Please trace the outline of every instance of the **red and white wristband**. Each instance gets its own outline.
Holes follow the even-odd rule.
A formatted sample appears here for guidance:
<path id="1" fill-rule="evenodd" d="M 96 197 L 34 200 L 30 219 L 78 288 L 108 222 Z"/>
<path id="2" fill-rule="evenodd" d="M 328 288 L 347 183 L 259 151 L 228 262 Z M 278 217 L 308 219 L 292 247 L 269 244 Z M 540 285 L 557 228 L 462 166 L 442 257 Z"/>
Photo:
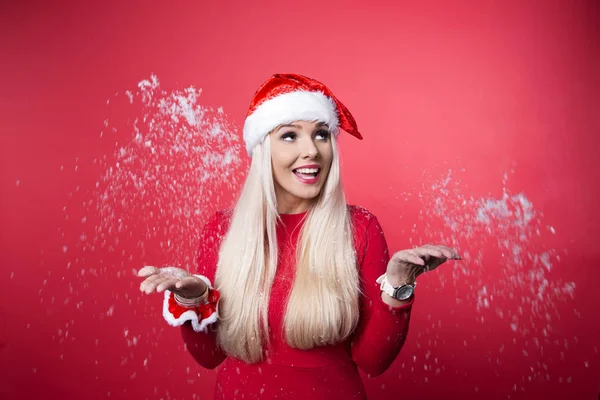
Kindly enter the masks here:
<path id="1" fill-rule="evenodd" d="M 207 327 L 212 324 L 216 323 L 218 318 L 218 301 L 220 296 L 218 291 L 212 287 L 210 280 L 204 276 L 200 275 L 194 275 L 204 281 L 208 286 L 208 294 L 205 300 L 201 304 L 195 305 L 185 306 L 179 303 L 175 298 L 175 294 L 169 290 L 165 290 L 163 304 L 163 316 L 169 325 L 176 327 L 181 326 L 186 322 L 190 321 L 194 331 L 199 332 L 207 332 Z"/>

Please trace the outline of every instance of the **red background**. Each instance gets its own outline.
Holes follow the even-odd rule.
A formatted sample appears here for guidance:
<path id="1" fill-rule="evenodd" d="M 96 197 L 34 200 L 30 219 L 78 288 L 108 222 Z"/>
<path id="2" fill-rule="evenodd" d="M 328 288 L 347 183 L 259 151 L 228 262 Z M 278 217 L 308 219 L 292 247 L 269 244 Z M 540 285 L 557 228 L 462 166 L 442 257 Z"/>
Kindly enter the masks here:
<path id="1" fill-rule="evenodd" d="M 177 330 L 166 326 L 160 316 L 160 298 L 140 295 L 132 271 L 144 263 L 172 263 L 173 250 L 163 251 L 155 244 L 170 238 L 163 219 L 142 253 L 137 248 L 152 222 L 136 223 L 142 216 L 130 211 L 117 250 L 78 248 L 82 214 L 90 226 L 102 226 L 102 217 L 85 207 L 97 183 L 113 163 L 114 150 L 132 138 L 130 115 L 137 115 L 123 99 L 123 94 L 154 73 L 167 93 L 193 86 L 202 89 L 201 105 L 223 108 L 238 135 L 252 93 L 273 72 L 298 72 L 324 81 L 352 111 L 366 140 L 342 139 L 343 175 L 349 201 L 366 207 L 381 219 L 392 251 L 431 241 L 455 244 L 468 256 L 462 265 L 444 267 L 421 280 L 407 344 L 396 362 L 382 377 L 365 380 L 370 397 L 493 399 L 597 398 L 600 387 L 600 313 L 598 309 L 598 163 L 599 3 L 590 1 L 516 2 L 349 2 L 312 0 L 303 2 L 235 2 L 52 4 L 22 1 L 0 6 L 1 197 L 2 297 L 0 312 L 0 397 L 10 399 L 49 398 L 89 398 L 210 399 L 215 372 L 200 369 L 184 351 Z M 453 213 L 458 221 L 477 227 L 471 205 L 501 198 L 506 190 L 532 204 L 537 218 L 529 222 L 524 253 L 513 263 L 503 251 L 500 241 L 516 242 L 513 226 L 502 228 L 503 219 L 469 237 L 463 224 L 450 230 L 442 215 Z M 553 256 L 552 269 L 542 275 L 552 291 L 541 296 L 553 327 L 550 335 L 542 336 L 545 316 L 529 308 L 530 288 L 511 281 L 506 272 L 522 278 L 546 249 Z M 189 232 L 198 230 L 210 208 L 227 205 L 233 193 L 223 190 L 220 198 L 190 223 Z M 490 309 L 477 308 L 478 292 L 484 286 L 495 293 Z M 514 310 L 530 329 L 512 329 L 502 310 Z M 99 139 L 106 118 L 123 128 Z M 571 295 L 561 290 L 568 281 L 576 285 Z M 439 198 L 446 199 L 440 211 L 434 211 Z M 175 195 L 171 206 L 188 201 Z M 92 162 L 108 155 L 106 163 Z M 450 184 L 438 184 L 451 175 Z"/>

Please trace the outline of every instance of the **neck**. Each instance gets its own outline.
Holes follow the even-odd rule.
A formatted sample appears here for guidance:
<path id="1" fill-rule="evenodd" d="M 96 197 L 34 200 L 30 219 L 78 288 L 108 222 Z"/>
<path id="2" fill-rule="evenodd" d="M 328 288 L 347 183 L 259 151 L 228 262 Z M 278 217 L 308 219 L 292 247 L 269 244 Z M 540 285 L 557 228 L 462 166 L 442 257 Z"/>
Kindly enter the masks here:
<path id="1" fill-rule="evenodd" d="M 307 211 L 310 207 L 311 202 L 304 202 L 296 204 L 283 204 L 279 202 L 278 203 L 277 210 L 279 214 L 299 214 Z"/>
<path id="2" fill-rule="evenodd" d="M 279 214 L 299 214 L 308 211 L 315 199 L 304 199 L 293 196 L 289 195 L 277 195 L 277 210 Z"/>

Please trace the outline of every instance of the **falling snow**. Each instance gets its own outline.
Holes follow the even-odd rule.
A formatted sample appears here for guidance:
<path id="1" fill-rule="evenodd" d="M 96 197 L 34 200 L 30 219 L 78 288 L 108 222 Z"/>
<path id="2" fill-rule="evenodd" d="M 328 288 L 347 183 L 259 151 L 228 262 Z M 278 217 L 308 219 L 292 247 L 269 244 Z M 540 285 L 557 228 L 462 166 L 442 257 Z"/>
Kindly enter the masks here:
<path id="1" fill-rule="evenodd" d="M 96 183 L 96 191 L 86 203 L 89 215 L 81 216 L 82 225 L 92 219 L 98 222 L 92 235 L 87 232 L 79 237 L 91 252 L 99 248 L 115 251 L 126 243 L 131 246 L 132 240 L 138 238 L 134 245 L 142 258 L 146 253 L 146 247 L 158 245 L 165 259 L 188 268 L 194 265 L 194 252 L 199 232 L 203 224 L 218 207 L 230 206 L 223 198 L 239 189 L 245 166 L 240 157 L 242 147 L 239 134 L 220 107 L 218 111 L 200 104 L 201 90 L 193 87 L 170 91 L 163 90 L 157 77 L 153 75 L 139 82 L 137 91 L 125 91 L 129 103 L 139 113 L 130 117 L 131 138 L 127 143 L 116 143 L 113 156 L 94 161 L 104 166 L 105 172 Z M 110 119 L 106 119 L 103 127 L 117 131 L 124 128 L 112 127 Z"/>
<path id="2" fill-rule="evenodd" d="M 124 91 L 124 100 L 131 111 L 126 124 L 121 119 L 108 118 L 100 122 L 103 129 L 97 140 L 112 140 L 110 134 L 119 134 L 119 141 L 114 140 L 114 151 L 92 161 L 102 172 L 93 182 L 93 190 L 80 194 L 85 213 L 74 217 L 82 228 L 75 241 L 65 240 L 62 250 L 70 259 L 65 269 L 76 267 L 78 285 L 68 289 L 77 310 L 90 309 L 89 291 L 95 280 L 108 275 L 130 279 L 136 263 L 149 253 L 162 256 L 163 261 L 187 267 L 194 265 L 195 247 L 204 221 L 218 208 L 229 205 L 229 194 L 238 191 L 247 167 L 242 160 L 243 148 L 239 133 L 221 106 L 215 109 L 201 104 L 201 90 L 191 87 L 180 90 L 164 90 L 157 77 L 153 75 L 137 84 L 137 89 Z M 456 290 L 455 300 L 472 311 L 473 319 L 484 324 L 492 319 L 499 320 L 513 338 L 529 340 L 538 351 L 552 339 L 555 325 L 560 317 L 555 304 L 568 301 L 576 294 L 576 283 L 557 280 L 551 273 L 560 260 L 561 249 L 545 248 L 535 240 L 542 234 L 555 235 L 561 233 L 547 222 L 526 193 L 511 193 L 505 175 L 500 196 L 474 196 L 459 181 L 457 172 L 450 171 L 442 177 L 423 179 L 422 186 L 409 193 L 403 193 L 405 199 L 414 195 L 420 199 L 422 213 L 419 224 L 413 226 L 411 240 L 442 243 L 461 249 L 462 261 L 451 264 L 447 273 L 436 274 L 440 287 Z M 437 338 L 432 335 L 424 343 L 420 332 L 415 339 L 422 352 L 401 364 L 401 369 L 415 372 L 415 367 L 427 379 L 448 372 L 452 366 L 436 357 Z M 105 293 L 107 303 L 99 311 L 102 317 L 114 322 L 119 314 L 128 312 L 148 315 L 148 310 L 134 306 L 128 294 Z M 125 340 L 127 347 L 156 346 L 156 332 L 142 332 L 133 327 L 120 329 L 117 334 Z M 152 366 L 152 353 L 135 360 L 130 354 L 114 363 Z M 547 372 L 541 360 L 532 367 L 532 374 L 545 379 Z M 446 320 L 434 320 L 429 314 L 428 321 L 435 330 L 444 328 L 451 323 Z M 62 344 L 69 336 L 69 323 L 54 338 Z M 120 265 L 103 260 L 107 253 L 119 255 Z M 60 166 L 60 171 L 79 169 L 80 159 L 74 165 Z M 523 357 L 535 357 L 531 349 L 522 349 Z M 88 258 L 76 257 L 75 244 Z M 460 347 L 469 350 L 470 340 L 464 339 Z M 509 343 L 498 349 L 498 361 Z M 66 221 L 71 210 L 66 205 L 63 209 Z M 106 346 L 94 337 L 96 347 Z M 426 229 L 441 224 L 445 229 Z M 107 104 L 114 106 L 117 102 L 110 98 Z M 130 379 L 137 378 L 136 371 L 130 373 Z M 127 139 L 122 139 L 126 125 Z"/>
<path id="3" fill-rule="evenodd" d="M 440 237 L 431 238 L 464 250 L 464 262 L 455 263 L 452 275 L 454 282 L 469 282 L 473 286 L 461 293 L 462 299 L 473 303 L 478 311 L 485 309 L 499 310 L 497 317 L 511 316 L 505 320 L 512 329 L 526 335 L 533 332 L 552 330 L 552 320 L 559 317 L 553 305 L 558 301 L 572 299 L 576 287 L 574 282 L 565 282 L 551 278 L 549 273 L 554 263 L 559 261 L 559 251 L 533 244 L 543 226 L 543 217 L 524 193 L 512 194 L 507 186 L 508 174 L 504 177 L 501 197 L 468 197 L 455 178 L 456 172 L 450 170 L 445 177 L 423 186 L 422 197 L 428 223 L 441 220 L 445 226 Z M 495 260 L 485 255 L 487 251 L 500 254 L 501 274 L 497 280 Z M 509 296 L 517 296 L 521 302 L 517 302 Z M 521 311 L 523 307 L 527 307 L 528 313 Z"/>
<path id="4" fill-rule="evenodd" d="M 91 337 L 74 335 L 73 322 L 60 327 L 51 338 L 61 346 L 82 346 L 87 341 L 102 354 L 86 368 L 94 368 L 103 364 L 130 369 L 125 376 L 135 379 L 152 365 L 152 347 L 157 346 L 163 329 L 160 325 L 160 299 L 140 295 L 134 288 L 139 281 L 131 274 L 145 262 L 194 269 L 199 233 L 207 219 L 218 209 L 230 207 L 247 171 L 244 148 L 237 127 L 221 107 L 215 108 L 202 104 L 200 88 L 190 87 L 178 90 L 163 89 L 157 77 L 153 75 L 137 84 L 137 88 L 115 95 L 106 102 L 109 116 L 100 121 L 101 132 L 93 137 L 105 148 L 113 149 L 92 160 L 80 158 L 60 166 L 60 172 L 80 174 L 85 168 L 87 180 L 67 194 L 72 202 L 62 207 L 65 226 L 58 229 L 65 268 L 55 276 L 64 286 L 64 291 L 44 291 L 52 284 L 45 279 L 39 290 L 40 303 L 72 305 L 69 317 L 77 315 L 82 324 L 101 327 L 99 335 Z M 118 337 L 123 338 L 127 353 L 104 352 L 104 348 Z M 122 317 L 139 322 L 134 326 L 125 328 L 120 321 Z M 99 174 L 90 179 L 90 167 Z M 142 329 L 139 325 L 152 325 L 152 329 Z M 142 354 L 133 350 L 143 347 Z"/>
<path id="5" fill-rule="evenodd" d="M 429 277 L 432 286 L 454 291 L 456 304 L 465 315 L 471 315 L 474 321 L 489 326 L 505 325 L 508 333 L 497 332 L 496 337 L 513 337 L 507 345 L 524 346 L 519 350 L 524 360 L 531 360 L 529 382 L 534 378 L 546 380 L 546 370 L 540 360 L 552 349 L 568 349 L 568 342 L 557 333 L 561 318 L 559 304 L 565 304 L 575 297 L 576 283 L 561 280 L 551 273 L 554 266 L 559 263 L 563 249 L 547 248 L 543 239 L 545 232 L 552 235 L 558 234 L 555 228 L 544 224 L 544 217 L 525 193 L 512 193 L 508 184 L 508 173 L 501 182 L 502 195 L 480 197 L 471 195 L 459 178 L 462 172 L 450 170 L 441 177 L 432 177 L 430 172 L 424 173 L 422 187 L 416 190 L 421 207 L 420 223 L 413 227 L 411 241 L 422 243 L 439 243 L 458 248 L 464 260 L 452 264 L 438 273 Z M 501 365 L 505 348 L 504 343 L 496 353 L 496 365 Z M 437 346 L 437 334 L 435 340 L 428 339 L 428 346 Z M 449 321 L 441 320 L 431 325 L 440 327 Z M 428 337 L 419 333 L 417 347 L 421 347 L 420 339 Z M 405 192 L 404 199 L 417 194 L 412 192 Z M 463 344 L 467 348 L 470 342 L 464 339 Z M 429 364 L 427 371 L 434 367 Z"/>

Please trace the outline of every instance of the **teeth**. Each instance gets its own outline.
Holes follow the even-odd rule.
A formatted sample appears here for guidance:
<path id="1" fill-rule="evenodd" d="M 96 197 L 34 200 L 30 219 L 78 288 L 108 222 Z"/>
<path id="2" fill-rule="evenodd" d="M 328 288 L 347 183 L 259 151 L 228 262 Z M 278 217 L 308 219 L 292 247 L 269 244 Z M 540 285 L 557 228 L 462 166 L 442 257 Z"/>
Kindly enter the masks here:
<path id="1" fill-rule="evenodd" d="M 320 170 L 317 168 L 300 168 L 296 170 L 296 171 L 300 173 L 305 174 L 317 173 Z"/>

